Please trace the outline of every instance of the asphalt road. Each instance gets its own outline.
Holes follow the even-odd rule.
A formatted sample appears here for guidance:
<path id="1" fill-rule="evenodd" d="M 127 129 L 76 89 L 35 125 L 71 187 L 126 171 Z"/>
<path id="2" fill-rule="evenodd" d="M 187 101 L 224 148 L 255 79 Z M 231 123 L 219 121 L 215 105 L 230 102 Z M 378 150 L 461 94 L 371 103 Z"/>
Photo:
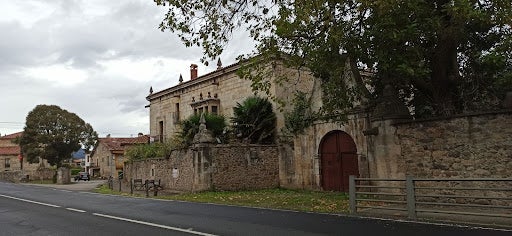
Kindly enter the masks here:
<path id="1" fill-rule="evenodd" d="M 96 194 L 88 192 L 30 185 L 23 185 L 0 182 L 0 235 L 380 235 L 512 235 L 510 231 L 499 231 L 487 229 L 405 222 L 390 221 L 335 215 L 306 213 L 228 206 L 137 198 Z"/>

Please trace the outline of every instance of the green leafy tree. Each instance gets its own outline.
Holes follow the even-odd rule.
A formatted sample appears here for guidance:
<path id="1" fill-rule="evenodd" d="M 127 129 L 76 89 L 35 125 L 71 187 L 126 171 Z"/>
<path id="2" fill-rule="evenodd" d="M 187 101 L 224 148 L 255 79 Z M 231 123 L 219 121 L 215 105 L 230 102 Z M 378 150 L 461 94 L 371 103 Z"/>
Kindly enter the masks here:
<path id="1" fill-rule="evenodd" d="M 192 144 L 193 139 L 195 135 L 199 132 L 200 120 L 201 114 L 195 114 L 180 122 L 181 131 L 176 139 L 181 141 L 184 146 L 188 146 Z M 205 117 L 206 125 L 207 129 L 213 133 L 214 137 L 221 139 L 224 139 L 223 134 L 225 130 L 226 124 L 225 117 L 218 115 L 210 113 L 205 113 Z"/>
<path id="2" fill-rule="evenodd" d="M 155 142 L 157 143 L 145 144 L 141 144 L 130 147 L 126 150 L 126 154 L 127 159 L 131 161 L 138 160 L 153 158 L 165 158 L 169 157 L 172 149 L 172 147 L 170 143 L 161 143 Z"/>
<path id="3" fill-rule="evenodd" d="M 292 110 L 284 113 L 285 124 L 284 131 L 290 133 L 294 135 L 303 134 L 306 128 L 312 125 L 312 124 L 315 119 L 317 114 L 311 111 L 311 107 L 309 106 L 309 102 L 306 93 L 298 91 L 299 92 L 295 92 L 294 102 L 294 106 Z"/>
<path id="4" fill-rule="evenodd" d="M 90 124 L 86 123 L 77 115 L 61 108 L 55 105 L 37 105 L 33 110 L 29 112 L 26 118 L 26 125 L 23 133 L 19 140 L 23 156 L 30 162 L 37 162 L 39 158 L 46 159 L 50 165 L 54 165 L 58 167 L 62 166 L 62 161 L 70 158 L 73 151 L 76 151 L 83 147 L 88 151 L 96 144 L 98 136 Z"/>
<path id="5" fill-rule="evenodd" d="M 231 118 L 231 122 L 233 125 L 233 133 L 239 138 L 249 143 L 262 144 L 270 144 L 275 142 L 276 124 L 276 116 L 273 110 L 271 103 L 266 99 L 255 97 L 250 97 L 244 100 L 241 104 L 239 102 L 233 109 L 235 115 Z"/>
<path id="6" fill-rule="evenodd" d="M 351 109 L 355 99 L 362 93 L 375 102 L 384 86 L 388 84 L 393 86 L 405 103 L 411 107 L 417 117 L 445 115 L 495 107 L 506 92 L 512 90 L 511 78 L 512 64 L 512 3 L 507 0 L 303 0 L 242 1 L 238 0 L 207 1 L 155 0 L 156 4 L 167 7 L 168 11 L 159 28 L 177 33 L 187 46 L 201 46 L 204 51 L 204 62 L 219 56 L 235 30 L 245 28 L 257 43 L 258 62 L 266 62 L 286 55 L 285 66 L 300 68 L 305 66 L 328 87 L 324 92 L 325 106 L 321 109 L 324 115 L 335 114 Z M 373 76 L 361 86 L 355 89 L 339 78 L 346 73 L 347 67 L 361 84 L 360 68 L 372 71 Z M 268 89 L 268 81 L 258 77 L 253 82 L 253 88 Z M 370 93 L 363 91 L 365 87 L 371 87 Z"/>

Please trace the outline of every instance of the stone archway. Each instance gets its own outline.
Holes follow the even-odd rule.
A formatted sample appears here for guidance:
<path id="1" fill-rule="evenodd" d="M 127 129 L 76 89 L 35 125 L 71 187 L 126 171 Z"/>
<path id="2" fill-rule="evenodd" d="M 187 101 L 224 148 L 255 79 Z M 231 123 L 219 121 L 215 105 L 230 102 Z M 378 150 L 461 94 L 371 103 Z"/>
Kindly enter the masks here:
<path id="1" fill-rule="evenodd" d="M 357 153 L 357 149 L 355 143 L 350 135 L 345 132 L 337 130 L 330 132 L 323 137 L 320 146 L 320 162 L 321 185 L 324 191 L 337 191 L 348 192 L 349 186 L 349 176 L 354 175 L 358 176 L 359 174 Z"/>

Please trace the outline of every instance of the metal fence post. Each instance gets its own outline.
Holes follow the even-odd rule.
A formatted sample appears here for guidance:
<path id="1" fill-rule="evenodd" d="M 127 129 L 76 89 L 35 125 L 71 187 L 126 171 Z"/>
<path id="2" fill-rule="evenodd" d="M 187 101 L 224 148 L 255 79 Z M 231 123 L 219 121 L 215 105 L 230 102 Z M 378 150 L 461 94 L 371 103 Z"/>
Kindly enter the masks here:
<path id="1" fill-rule="evenodd" d="M 356 188 L 355 186 L 356 184 L 354 175 L 350 175 L 349 178 L 349 200 L 350 212 L 351 214 L 355 214 L 357 213 L 356 198 Z"/>
<path id="2" fill-rule="evenodd" d="M 414 181 L 413 177 L 409 176 L 407 176 L 406 179 L 406 186 L 407 202 L 408 218 L 416 220 L 414 219 L 418 218 L 416 216 L 415 197 L 415 190 Z"/>

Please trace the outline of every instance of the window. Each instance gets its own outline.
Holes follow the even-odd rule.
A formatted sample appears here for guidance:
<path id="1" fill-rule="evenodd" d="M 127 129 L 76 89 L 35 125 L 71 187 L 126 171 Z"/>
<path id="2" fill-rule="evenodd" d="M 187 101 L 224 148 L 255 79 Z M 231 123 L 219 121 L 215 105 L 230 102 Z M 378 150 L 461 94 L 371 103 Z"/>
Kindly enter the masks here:
<path id="1" fill-rule="evenodd" d="M 163 121 L 159 121 L 159 142 L 163 142 L 164 134 L 163 136 L 164 132 L 164 123 Z"/>
<path id="2" fill-rule="evenodd" d="M 175 110 L 172 115 L 173 120 L 174 124 L 177 124 L 180 120 L 180 112 L 179 103 L 176 103 L 175 106 Z"/>
<path id="3" fill-rule="evenodd" d="M 10 168 L 10 160 L 11 159 L 7 158 L 5 160 L 5 166 L 6 170 L 8 168 Z"/>
<path id="4" fill-rule="evenodd" d="M 211 112 L 216 115 L 218 115 L 218 107 L 216 106 L 211 106 Z"/>

